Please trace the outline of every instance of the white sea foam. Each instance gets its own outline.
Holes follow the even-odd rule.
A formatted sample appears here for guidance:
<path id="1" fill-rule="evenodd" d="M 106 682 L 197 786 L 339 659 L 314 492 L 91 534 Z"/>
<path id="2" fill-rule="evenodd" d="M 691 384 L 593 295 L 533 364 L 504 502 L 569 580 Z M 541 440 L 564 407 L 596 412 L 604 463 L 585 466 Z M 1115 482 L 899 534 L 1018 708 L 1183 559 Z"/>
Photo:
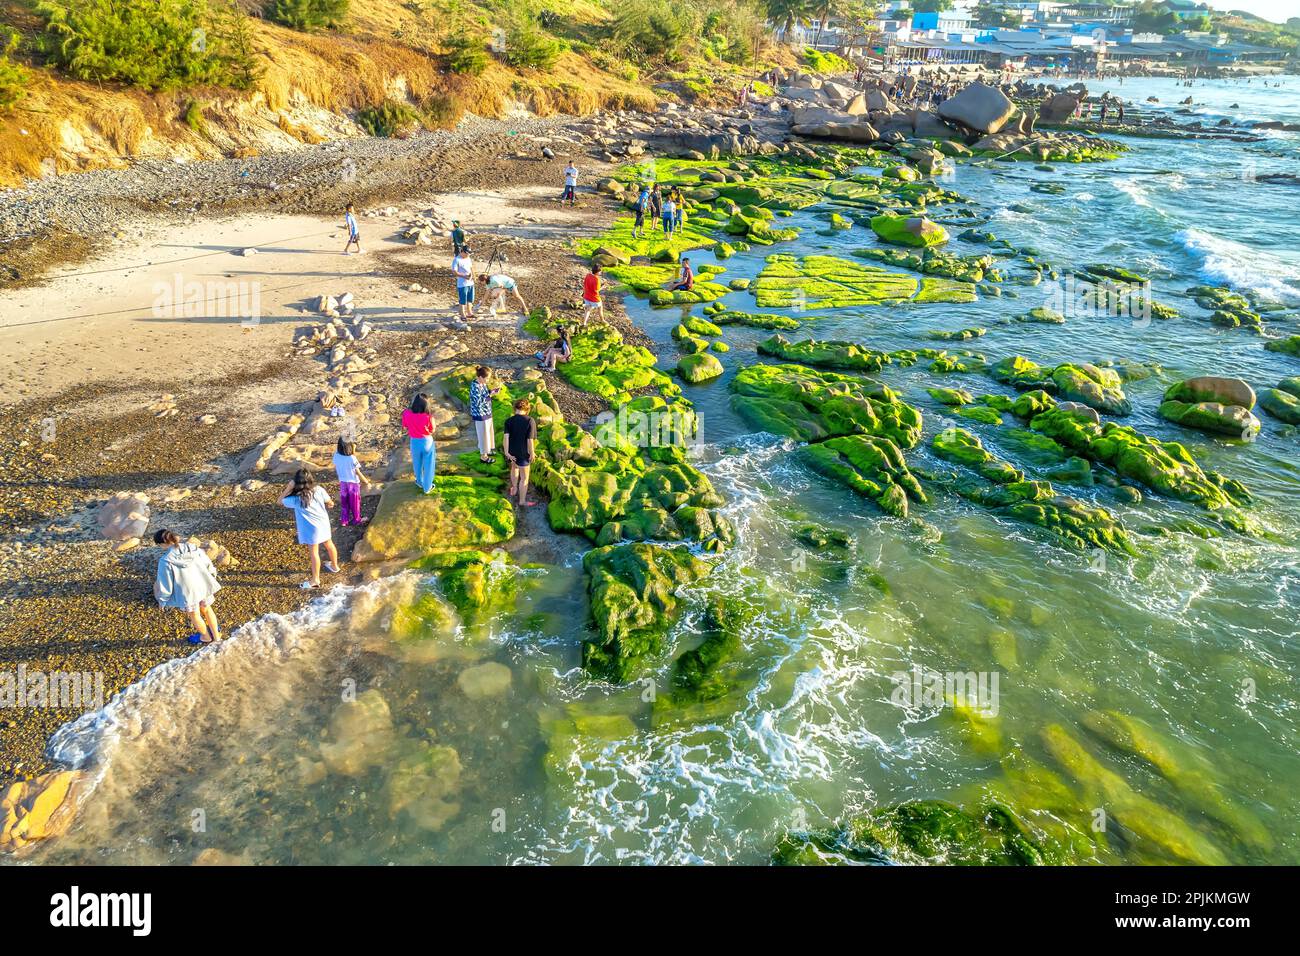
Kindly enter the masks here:
<path id="1" fill-rule="evenodd" d="M 1179 231 L 1175 237 L 1189 253 L 1200 261 L 1198 275 L 1207 282 L 1228 287 L 1244 292 L 1255 292 L 1263 298 L 1289 306 L 1300 304 L 1300 288 L 1297 284 L 1293 272 L 1275 257 L 1265 252 L 1195 228 Z"/>

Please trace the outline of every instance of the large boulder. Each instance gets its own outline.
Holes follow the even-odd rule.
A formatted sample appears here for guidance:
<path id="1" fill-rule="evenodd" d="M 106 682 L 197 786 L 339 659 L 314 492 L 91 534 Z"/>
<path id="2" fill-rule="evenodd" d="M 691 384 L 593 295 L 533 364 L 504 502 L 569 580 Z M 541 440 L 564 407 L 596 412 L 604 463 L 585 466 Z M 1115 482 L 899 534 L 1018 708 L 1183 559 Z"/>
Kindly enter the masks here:
<path id="1" fill-rule="evenodd" d="M 864 95 L 860 93 L 848 100 L 844 107 L 844 112 L 850 115 L 864 115 L 868 113 L 869 109 Z"/>
<path id="2" fill-rule="evenodd" d="M 917 110 L 914 114 L 912 124 L 915 135 L 919 137 L 930 138 L 945 138 L 953 135 L 954 131 L 934 112 Z"/>
<path id="3" fill-rule="evenodd" d="M 1016 109 L 1013 102 L 999 90 L 984 83 L 975 82 L 939 105 L 938 112 L 942 118 L 959 123 L 973 130 L 985 133 L 996 133 L 1006 124 Z"/>
<path id="4" fill-rule="evenodd" d="M 121 541 L 142 537 L 147 529 L 150 517 L 149 500 L 148 496 L 142 493 L 117 492 L 100 507 L 96 514 L 97 525 L 102 536 L 108 540 Z"/>
<path id="5" fill-rule="evenodd" d="M 890 243 L 919 247 L 928 247 L 942 244 L 948 240 L 948 234 L 942 226 L 924 217 L 906 217 L 885 213 L 872 218 L 870 224 L 872 228 L 881 239 Z"/>
<path id="6" fill-rule="evenodd" d="M 1056 93 L 1044 100 L 1039 109 L 1038 116 L 1040 122 L 1055 124 L 1063 123 L 1072 117 L 1080 102 L 1080 98 L 1076 94 L 1064 93 Z"/>
<path id="7" fill-rule="evenodd" d="M 1280 388 L 1274 389 L 1263 389 L 1259 396 L 1259 406 L 1274 417 L 1290 425 L 1300 425 L 1300 398 L 1293 394 Z"/>
<path id="8" fill-rule="evenodd" d="M 829 106 L 811 105 L 793 107 L 789 113 L 792 125 L 799 126 L 818 125 L 831 122 L 857 122 L 856 115 Z"/>
<path id="9" fill-rule="evenodd" d="M 847 103 L 857 95 L 857 91 L 851 87 L 832 81 L 825 81 L 822 86 L 821 91 L 832 100 L 842 105 Z"/>
<path id="10" fill-rule="evenodd" d="M 1215 402 L 1225 405 L 1239 406 L 1248 410 L 1254 407 L 1256 400 L 1256 395 L 1252 387 L 1242 379 L 1211 376 L 1200 376 L 1187 379 L 1170 387 L 1164 394 L 1164 401 L 1177 401 L 1186 403 Z"/>
<path id="11" fill-rule="evenodd" d="M 1244 439 L 1249 439 L 1259 432 L 1260 421 L 1245 407 L 1214 402 L 1184 402 L 1176 400 L 1165 400 L 1158 409 L 1161 416 L 1182 426 L 1220 434 L 1239 436 Z"/>
<path id="12" fill-rule="evenodd" d="M 871 123 L 860 122 L 828 122 L 792 127 L 792 132 L 797 135 L 864 143 L 874 142 L 880 137 Z"/>
<path id="13" fill-rule="evenodd" d="M 683 356 L 679 362 L 677 369 L 678 374 L 689 383 L 695 384 L 715 378 L 723 374 L 723 367 L 715 356 L 706 352 Z"/>
<path id="14" fill-rule="evenodd" d="M 865 96 L 867 107 L 869 111 L 876 111 L 893 112 L 895 108 L 887 95 L 881 90 L 876 87 L 865 92 Z"/>

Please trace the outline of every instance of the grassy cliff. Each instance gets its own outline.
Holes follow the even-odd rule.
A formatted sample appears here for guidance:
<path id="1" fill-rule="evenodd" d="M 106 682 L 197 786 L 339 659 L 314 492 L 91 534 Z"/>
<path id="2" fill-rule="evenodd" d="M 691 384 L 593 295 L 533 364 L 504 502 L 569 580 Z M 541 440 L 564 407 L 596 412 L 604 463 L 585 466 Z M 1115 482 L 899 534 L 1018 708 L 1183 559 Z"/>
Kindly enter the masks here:
<path id="1" fill-rule="evenodd" d="M 790 56 L 770 46 L 762 18 L 746 0 L 257 0 L 0 0 L 0 184 L 12 185 L 26 178 L 122 163 L 125 159 L 182 156 L 192 159 L 251 154 L 363 133 L 400 136 L 417 127 L 451 126 L 466 112 L 497 118 L 522 107 L 536 114 L 586 113 L 605 108 L 652 109 L 659 98 L 705 99 L 728 97 L 756 65 Z"/>

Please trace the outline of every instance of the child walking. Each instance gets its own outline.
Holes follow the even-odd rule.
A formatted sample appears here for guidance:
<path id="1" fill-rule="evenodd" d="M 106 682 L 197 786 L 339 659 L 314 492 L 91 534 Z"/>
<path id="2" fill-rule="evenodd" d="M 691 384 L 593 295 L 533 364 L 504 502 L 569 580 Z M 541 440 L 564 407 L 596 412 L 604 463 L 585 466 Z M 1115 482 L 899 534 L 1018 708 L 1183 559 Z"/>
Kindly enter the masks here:
<path id="1" fill-rule="evenodd" d="M 335 574 L 339 571 L 337 550 L 332 540 L 332 534 L 327 510 L 333 503 L 324 489 L 317 484 L 313 473 L 308 467 L 298 470 L 281 495 L 281 504 L 295 512 L 298 543 L 307 547 L 311 577 L 299 585 L 304 589 L 314 589 L 320 586 L 321 561 L 319 549 L 322 544 L 329 559 L 324 565 L 325 570 Z"/>
<path id="2" fill-rule="evenodd" d="M 212 608 L 213 597 L 222 586 L 217 579 L 214 567 L 205 552 L 196 544 L 181 541 L 177 532 L 162 528 L 154 536 L 155 543 L 168 548 L 158 563 L 154 587 L 155 597 L 161 608 L 176 608 L 187 616 L 193 631 L 187 640 L 194 644 L 208 644 L 222 639 L 221 630 Z"/>
<path id="3" fill-rule="evenodd" d="M 373 484 L 361 471 L 355 453 L 355 442 L 340 437 L 333 458 L 333 462 L 339 484 L 340 506 L 340 523 L 344 526 L 364 524 L 361 514 L 361 483 L 369 487 Z"/>
<path id="4" fill-rule="evenodd" d="M 348 239 L 343 252 L 344 256 L 350 254 L 351 247 L 355 245 L 357 254 L 362 254 L 363 250 L 360 242 L 358 225 L 355 215 L 355 207 L 353 203 L 348 203 L 345 210 L 345 227 L 348 233 Z"/>

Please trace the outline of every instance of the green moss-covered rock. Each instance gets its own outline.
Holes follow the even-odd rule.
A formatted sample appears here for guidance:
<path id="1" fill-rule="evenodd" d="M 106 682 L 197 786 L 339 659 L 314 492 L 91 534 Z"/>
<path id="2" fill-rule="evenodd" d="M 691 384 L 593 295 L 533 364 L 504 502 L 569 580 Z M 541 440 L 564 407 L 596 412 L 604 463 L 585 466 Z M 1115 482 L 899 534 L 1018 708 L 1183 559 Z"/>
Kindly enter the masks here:
<path id="1" fill-rule="evenodd" d="M 502 482 L 493 478 L 438 474 L 432 494 L 425 495 L 413 481 L 393 481 L 385 487 L 375 514 L 367 527 L 365 536 L 354 548 L 354 559 L 359 561 L 400 558 L 418 558 L 434 552 L 488 547 L 509 539 L 514 533 L 514 510 L 505 496 Z"/>
<path id="2" fill-rule="evenodd" d="M 969 404 L 974 401 L 974 397 L 970 392 L 963 389 L 927 388 L 928 393 L 939 403 L 948 406 L 959 406 Z"/>
<path id="3" fill-rule="evenodd" d="M 719 326 L 736 325 L 755 328 L 787 330 L 794 330 L 800 328 L 800 322 L 792 317 L 776 314 L 757 314 L 739 311 L 729 310 L 711 314 L 710 319 Z"/>
<path id="4" fill-rule="evenodd" d="M 1207 286 L 1197 286 L 1186 290 L 1199 306 L 1211 312 L 1211 323 L 1226 328 L 1248 328 L 1258 332 L 1262 327 L 1262 321 L 1252 302 L 1244 296 L 1225 287 Z"/>
<path id="5" fill-rule="evenodd" d="M 701 352 L 681 357 L 677 367 L 677 374 L 688 383 L 697 384 L 721 376 L 724 370 L 716 356 L 708 352 Z"/>
<path id="6" fill-rule="evenodd" d="M 993 267 L 993 256 L 987 254 L 963 256 L 929 247 L 921 247 L 914 252 L 900 248 L 883 248 L 879 247 L 855 248 L 852 254 L 863 259 L 875 259 L 896 267 L 933 276 L 944 276 L 948 278 L 958 278 L 964 282 L 979 282 L 984 280 L 985 273 L 991 272 Z"/>
<path id="7" fill-rule="evenodd" d="M 794 342 L 778 334 L 759 344 L 758 353 L 818 367 L 870 372 L 878 371 L 891 361 L 889 355 L 851 342 L 837 341 L 822 341 L 811 339 Z"/>
<path id="8" fill-rule="evenodd" d="M 1291 392 L 1271 388 L 1262 390 L 1259 394 L 1259 404 L 1264 411 L 1283 422 L 1292 425 L 1300 425 L 1300 397 Z"/>
<path id="9" fill-rule="evenodd" d="M 1014 355 L 999 361 L 989 369 L 989 373 L 995 380 L 1019 389 L 1055 389 L 1055 385 L 1051 378 L 1051 371 L 1022 356 Z"/>
<path id="10" fill-rule="evenodd" d="M 573 355 L 571 361 L 557 365 L 558 374 L 575 388 L 595 394 L 617 405 L 629 400 L 631 393 L 654 385 L 671 387 L 671 380 L 656 368 L 657 357 L 646 348 L 625 343 L 618 331 L 609 326 L 598 326 L 574 334 L 571 338 Z"/>
<path id="11" fill-rule="evenodd" d="M 1300 357 L 1300 333 L 1284 338 L 1268 341 L 1265 345 L 1266 350 L 1296 357 Z"/>
<path id="12" fill-rule="evenodd" d="M 732 381 L 733 405 L 753 425 L 776 434 L 805 441 L 817 441 L 839 435 L 866 434 L 889 438 L 902 448 L 913 448 L 919 441 L 921 433 L 921 413 L 903 402 L 886 386 L 870 379 L 793 365 L 761 365 L 742 368 Z"/>
<path id="13" fill-rule="evenodd" d="M 913 865 L 924 864 L 1013 866 L 1040 865 L 1062 862 L 1060 850 L 1037 836 L 1005 806 L 989 803 L 969 811 L 944 801 L 928 800 L 905 803 L 864 814 L 835 829 L 788 833 L 778 842 L 772 857 L 776 865 L 874 864 Z"/>
<path id="14" fill-rule="evenodd" d="M 1090 364 L 1067 364 L 1055 367 L 1051 374 L 1051 378 L 1056 387 L 1056 394 L 1063 399 L 1082 403 L 1104 414 L 1117 415 L 1129 415 L 1132 410 L 1131 404 L 1123 392 L 1121 379 L 1115 371 Z"/>
<path id="15" fill-rule="evenodd" d="M 751 287 L 758 305 L 763 308 L 794 307 L 811 309 L 871 305 L 912 300 L 919 302 L 966 302 L 975 300 L 974 285 L 941 278 L 917 279 L 911 276 L 868 264 L 833 256 L 811 255 L 800 259 L 787 255 L 774 255 L 767 258 L 764 268 Z"/>
<path id="16" fill-rule="evenodd" d="M 1219 434 L 1236 436 L 1246 440 L 1252 439 L 1260 430 L 1260 421 L 1246 408 L 1235 405 L 1226 405 L 1216 402 L 1201 402 L 1191 403 L 1169 400 L 1160 405 L 1158 411 L 1161 416 L 1182 426 Z"/>
<path id="17" fill-rule="evenodd" d="M 585 554 L 583 565 L 590 578 L 589 592 L 592 614 L 599 636 L 583 644 L 583 666 L 593 676 L 619 683 L 626 682 L 639 672 L 645 659 L 662 651 L 665 635 L 680 614 L 681 606 L 680 589 L 704 577 L 710 569 L 706 563 L 694 557 L 685 546 L 663 547 L 640 543 L 630 543 L 597 548 Z"/>
<path id="18" fill-rule="evenodd" d="M 870 223 L 871 227 L 882 240 L 890 243 L 918 247 L 926 247 L 939 245 L 948 241 L 947 231 L 937 223 L 922 216 L 908 217 L 885 213 L 872 217 Z"/>
<path id="19" fill-rule="evenodd" d="M 1052 438 L 1062 446 L 1088 459 L 1111 467 L 1117 474 L 1147 488 L 1181 500 L 1190 501 L 1217 512 L 1224 521 L 1237 530 L 1247 532 L 1254 528 L 1254 523 L 1236 509 L 1250 502 L 1250 494 L 1242 484 L 1215 473 L 1204 471 L 1182 445 L 1176 442 L 1164 442 L 1115 423 L 1099 424 L 1078 413 L 1057 408 L 1036 416 L 1031 423 L 1032 428 Z"/>
<path id="20" fill-rule="evenodd" d="M 1015 321 L 1025 323 L 1054 324 L 1065 324 L 1065 316 L 1049 308 L 1041 306 L 1032 309 L 1027 312 L 1015 317 Z"/>
<path id="21" fill-rule="evenodd" d="M 1054 760 L 1081 786 L 1084 805 L 1105 807 L 1108 815 L 1113 818 L 1138 841 L 1138 850 L 1152 854 L 1147 862 L 1177 862 L 1201 865 L 1225 865 L 1227 858 L 1214 842 L 1169 810 L 1135 791 L 1123 777 L 1103 764 L 1062 726 L 1054 724 L 1042 729 L 1043 744 Z"/>
<path id="22" fill-rule="evenodd" d="M 898 517 L 907 517 L 909 499 L 924 503 L 927 499 L 919 483 L 907 468 L 901 449 L 890 439 L 864 435 L 848 435 L 805 446 L 799 450 L 799 457 L 814 470 L 843 483 L 859 494 L 872 500 L 886 513 Z"/>
<path id="23" fill-rule="evenodd" d="M 948 428 L 936 434 L 932 440 L 932 447 L 936 455 L 945 460 L 968 467 L 990 481 L 1001 484 L 1023 481 L 1024 476 L 1022 472 L 1009 463 L 1001 460 L 984 448 L 979 438 L 963 428 Z"/>
<path id="24" fill-rule="evenodd" d="M 986 335 L 986 329 L 979 327 L 971 327 L 957 330 L 932 330 L 926 333 L 928 338 L 947 341 L 966 341 Z"/>

